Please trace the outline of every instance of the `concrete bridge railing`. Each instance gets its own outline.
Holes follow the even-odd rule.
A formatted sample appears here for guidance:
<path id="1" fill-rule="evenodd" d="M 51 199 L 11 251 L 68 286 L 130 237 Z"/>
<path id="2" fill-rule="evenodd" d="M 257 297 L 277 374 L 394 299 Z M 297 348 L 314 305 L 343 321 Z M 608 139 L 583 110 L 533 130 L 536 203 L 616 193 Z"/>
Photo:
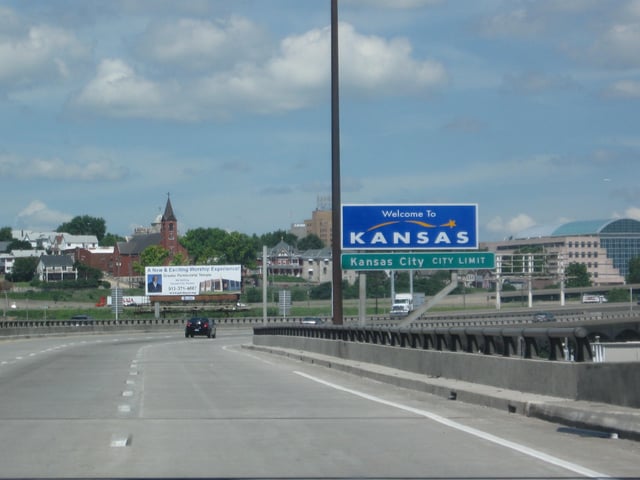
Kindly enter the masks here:
<path id="1" fill-rule="evenodd" d="M 254 336 L 269 335 L 294 336 L 346 341 L 427 350 L 460 352 L 485 355 L 496 355 L 504 357 L 517 356 L 524 358 L 547 358 L 551 360 L 568 359 L 579 362 L 594 359 L 586 329 L 579 327 L 549 328 L 537 327 L 496 327 L 492 326 L 420 327 L 409 328 L 397 327 L 321 326 L 310 326 L 290 324 L 276 325 L 254 327 Z"/>
<path id="2" fill-rule="evenodd" d="M 281 327 L 255 327 L 253 341 L 255 346 L 283 348 L 315 353 L 342 359 L 379 365 L 437 378 L 444 378 L 522 392 L 576 400 L 613 404 L 627 407 L 640 408 L 640 369 L 637 362 L 619 363 L 593 363 L 586 352 L 591 350 L 581 329 L 534 329 L 487 328 L 476 331 L 459 332 L 453 329 L 413 333 L 372 328 L 366 329 L 307 327 Z M 539 345 L 544 338 L 553 346 L 547 359 L 536 358 L 533 354 L 533 339 Z M 565 339 L 582 345 L 574 352 L 573 361 L 562 360 L 559 351 L 565 347 Z M 464 348 L 471 336 L 478 340 L 472 349 Z M 551 358 L 553 350 L 557 351 L 555 360 Z M 490 349 L 480 347 L 488 344 Z M 580 349 L 584 358 L 580 359 Z"/>

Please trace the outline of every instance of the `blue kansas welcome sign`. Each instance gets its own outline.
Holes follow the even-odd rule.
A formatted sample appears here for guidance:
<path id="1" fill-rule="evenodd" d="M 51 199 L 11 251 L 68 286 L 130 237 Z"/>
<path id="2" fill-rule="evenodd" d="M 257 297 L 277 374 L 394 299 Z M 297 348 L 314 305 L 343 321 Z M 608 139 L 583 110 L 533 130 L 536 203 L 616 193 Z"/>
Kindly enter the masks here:
<path id="1" fill-rule="evenodd" d="M 450 205 L 430 204 L 408 205 L 371 205 L 343 204 L 342 209 L 342 250 L 433 250 L 478 249 L 477 227 L 478 217 L 476 204 L 456 204 Z"/>

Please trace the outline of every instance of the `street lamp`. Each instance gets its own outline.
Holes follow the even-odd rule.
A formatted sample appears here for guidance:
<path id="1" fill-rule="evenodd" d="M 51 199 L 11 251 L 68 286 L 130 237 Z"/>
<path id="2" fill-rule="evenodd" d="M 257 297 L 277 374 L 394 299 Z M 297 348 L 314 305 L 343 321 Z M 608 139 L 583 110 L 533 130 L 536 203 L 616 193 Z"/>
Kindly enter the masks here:
<path id="1" fill-rule="evenodd" d="M 119 258 L 116 261 L 115 266 L 116 264 L 116 274 L 117 272 L 116 279 L 116 288 L 120 288 L 119 287 L 120 267 L 122 264 Z"/>

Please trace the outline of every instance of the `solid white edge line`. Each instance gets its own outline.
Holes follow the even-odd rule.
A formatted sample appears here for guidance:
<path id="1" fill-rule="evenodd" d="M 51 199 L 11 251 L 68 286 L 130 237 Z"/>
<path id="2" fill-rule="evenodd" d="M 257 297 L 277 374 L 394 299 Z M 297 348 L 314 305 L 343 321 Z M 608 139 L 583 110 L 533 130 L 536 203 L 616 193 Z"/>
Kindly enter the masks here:
<path id="1" fill-rule="evenodd" d="M 390 401 L 317 378 L 300 371 L 294 371 L 295 374 L 337 390 L 345 392 L 372 401 L 389 406 L 428 418 L 433 421 L 510 449 L 584 476 L 594 478 L 610 478 L 609 475 L 603 474 L 533 449 L 525 446 L 459 423 L 425 410 L 419 409 L 398 403 Z"/>

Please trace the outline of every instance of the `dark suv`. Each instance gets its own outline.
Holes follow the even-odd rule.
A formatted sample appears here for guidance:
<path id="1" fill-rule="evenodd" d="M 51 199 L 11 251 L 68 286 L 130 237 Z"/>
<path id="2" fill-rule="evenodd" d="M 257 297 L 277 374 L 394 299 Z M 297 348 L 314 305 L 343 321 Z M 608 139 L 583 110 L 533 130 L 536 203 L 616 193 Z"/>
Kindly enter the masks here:
<path id="1" fill-rule="evenodd" d="M 209 338 L 216 338 L 216 326 L 214 320 L 206 317 L 193 317 L 188 320 L 187 321 L 185 329 L 185 338 L 192 337 L 196 335 L 205 335 Z"/>

